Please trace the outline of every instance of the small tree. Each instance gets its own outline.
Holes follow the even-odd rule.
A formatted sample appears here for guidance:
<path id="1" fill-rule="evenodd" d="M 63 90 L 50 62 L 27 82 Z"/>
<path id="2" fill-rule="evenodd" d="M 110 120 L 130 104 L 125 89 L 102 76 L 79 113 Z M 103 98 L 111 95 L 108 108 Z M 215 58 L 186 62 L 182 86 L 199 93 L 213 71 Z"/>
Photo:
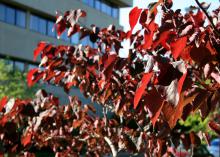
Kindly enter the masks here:
<path id="1" fill-rule="evenodd" d="M 12 98 L 14 97 L 19 98 L 25 99 L 26 98 L 32 98 L 35 94 L 37 90 L 37 85 L 31 88 L 28 88 L 26 81 L 26 74 L 28 73 L 20 71 L 17 67 L 13 68 L 14 67 L 10 64 L 7 64 L 6 60 L 0 60 L 0 99 L 4 97 L 5 96 Z"/>
<path id="2" fill-rule="evenodd" d="M 199 7 L 193 7 L 184 15 L 178 10 L 172 10 L 172 0 L 160 0 L 149 5 L 148 9 L 133 8 L 129 15 L 130 31 L 126 32 L 117 29 L 112 25 L 102 29 L 91 24 L 91 29 L 80 26 L 77 21 L 87 14 L 81 9 L 68 11 L 63 14 L 57 13 L 56 30 L 59 37 L 67 28 L 69 37 L 78 32 L 81 34 L 80 40 L 89 35 L 91 41 L 95 43 L 97 49 L 82 45 L 72 46 L 61 45 L 57 46 L 46 42 L 40 42 L 34 52 L 34 60 L 41 53 L 41 68 L 31 69 L 27 76 L 28 85 L 31 86 L 40 80 L 61 86 L 67 92 L 74 86 L 78 87 L 83 94 L 102 106 L 103 110 L 103 116 L 96 116 L 94 106 L 87 104 L 83 105 L 76 97 L 70 96 L 68 105 L 60 106 L 57 98 L 43 91 L 39 91 L 34 100 L 17 100 L 13 102 L 2 99 L 0 107 L 1 116 L 0 125 L 2 152 L 20 152 L 30 156 L 34 150 L 47 149 L 52 151 L 58 156 L 77 156 L 81 155 L 92 156 L 100 156 L 111 153 L 115 157 L 122 151 L 133 153 L 143 153 L 147 156 L 170 156 L 175 154 L 169 149 L 173 144 L 176 148 L 182 141 L 186 149 L 192 149 L 200 144 L 200 138 L 208 139 L 205 131 L 200 137 L 194 132 L 189 132 L 184 126 L 176 125 L 179 118 L 184 120 L 192 113 L 199 110 L 203 119 L 215 110 L 218 105 L 220 96 L 219 91 L 220 76 L 219 71 L 219 48 L 220 44 L 219 35 L 219 9 L 213 11 L 213 16 L 207 13 L 207 4 L 196 1 Z M 158 6 L 161 6 L 162 15 L 161 24 L 155 22 Z M 219 124 L 211 120 L 208 125 L 219 134 L 220 130 Z M 141 29 L 136 32 L 132 32 L 136 24 L 141 25 Z M 123 41 L 131 41 L 128 48 L 122 46 Z M 121 52 L 127 52 L 128 56 L 124 58 L 119 57 Z M 110 118 L 107 113 L 114 113 Z"/>

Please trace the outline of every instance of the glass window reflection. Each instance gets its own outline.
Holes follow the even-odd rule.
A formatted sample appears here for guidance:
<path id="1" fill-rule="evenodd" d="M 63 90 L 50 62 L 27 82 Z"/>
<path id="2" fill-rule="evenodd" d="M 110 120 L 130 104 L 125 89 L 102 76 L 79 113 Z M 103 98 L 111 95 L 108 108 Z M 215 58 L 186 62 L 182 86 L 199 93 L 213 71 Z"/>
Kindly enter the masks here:
<path id="1" fill-rule="evenodd" d="M 5 20 L 5 10 L 6 8 L 4 4 L 0 4 L 0 20 L 3 21 Z"/>
<path id="2" fill-rule="evenodd" d="M 6 7 L 6 17 L 5 21 L 10 24 L 15 24 L 15 9 L 14 9 L 10 7 Z"/>
<path id="3" fill-rule="evenodd" d="M 18 10 L 16 10 L 16 25 L 21 27 L 25 27 L 26 21 L 26 17 L 24 16 L 26 16 L 24 11 Z"/>

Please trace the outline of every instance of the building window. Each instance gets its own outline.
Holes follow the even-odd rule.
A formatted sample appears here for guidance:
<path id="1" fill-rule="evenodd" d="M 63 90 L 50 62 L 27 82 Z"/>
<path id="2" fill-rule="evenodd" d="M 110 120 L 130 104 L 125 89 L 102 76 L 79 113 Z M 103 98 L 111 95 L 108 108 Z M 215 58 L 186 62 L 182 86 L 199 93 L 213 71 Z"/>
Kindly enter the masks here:
<path id="1" fill-rule="evenodd" d="M 108 15 L 113 17 L 114 18 L 118 18 L 119 16 L 119 9 L 110 5 L 111 4 L 108 4 L 101 0 L 82 0 L 83 2 L 84 3 L 98 10 L 99 10 L 104 13 Z"/>
<path id="2" fill-rule="evenodd" d="M 21 27 L 25 27 L 26 23 L 26 16 L 25 12 L 20 10 L 16 10 L 16 25 Z"/>
<path id="3" fill-rule="evenodd" d="M 117 18 L 119 17 L 119 9 L 117 8 L 112 8 L 112 17 Z"/>
<path id="4" fill-rule="evenodd" d="M 31 15 L 30 20 L 30 29 L 40 33 L 46 35 L 47 29 L 47 23 L 46 19 L 39 17 L 35 15 Z"/>
<path id="5" fill-rule="evenodd" d="M 26 13 L 23 11 L 19 9 L 16 9 L 6 5 L 2 4 L 0 4 L 0 20 L 6 22 L 6 23 L 16 25 L 20 27 L 25 27 L 26 21 Z"/>
<path id="6" fill-rule="evenodd" d="M 5 11 L 7 11 L 5 13 L 6 17 L 5 18 L 5 22 L 11 24 L 15 24 L 15 9 L 12 8 L 7 6 Z"/>
<path id="7" fill-rule="evenodd" d="M 70 38 L 68 38 L 67 34 L 67 30 L 65 30 L 60 37 L 60 39 L 64 40 L 65 41 L 70 42 Z"/>
<path id="8" fill-rule="evenodd" d="M 29 64 L 28 67 L 28 71 L 35 68 L 38 68 L 38 66 L 33 64 Z"/>
<path id="9" fill-rule="evenodd" d="M 1 21 L 5 21 L 5 7 L 6 9 L 5 5 L 1 4 L 0 5 L 0 19 Z"/>
<path id="10" fill-rule="evenodd" d="M 31 15 L 30 18 L 30 29 L 36 31 L 38 31 L 38 17 L 34 15 Z"/>
<path id="11" fill-rule="evenodd" d="M 106 14 L 110 16 L 111 16 L 111 10 L 112 10 L 111 6 L 107 5 L 106 6 Z"/>
<path id="12" fill-rule="evenodd" d="M 100 0 L 95 0 L 95 9 L 100 10 L 101 10 L 101 4 Z"/>
<path id="13" fill-rule="evenodd" d="M 74 44 L 78 44 L 79 42 L 79 33 L 77 33 L 71 36 L 71 43 Z"/>
<path id="14" fill-rule="evenodd" d="M 41 18 L 39 18 L 38 27 L 40 33 L 45 35 L 46 33 L 46 29 L 47 31 L 46 26 L 47 28 L 47 23 L 45 19 Z"/>
<path id="15" fill-rule="evenodd" d="M 94 7 L 94 0 L 89 0 L 88 5 L 92 7 Z"/>
<path id="16" fill-rule="evenodd" d="M 108 5 L 102 2 L 101 3 L 101 11 L 105 13 L 106 13 L 107 6 Z"/>
<path id="17" fill-rule="evenodd" d="M 81 41 L 81 44 L 84 46 L 89 46 L 93 48 L 94 48 L 94 43 L 90 41 L 90 37 L 88 36 L 84 37 Z"/>
<path id="18" fill-rule="evenodd" d="M 15 60 L 14 65 L 15 69 L 23 72 L 24 70 L 25 72 L 24 63 L 25 62 L 16 61 Z"/>
<path id="19" fill-rule="evenodd" d="M 89 2 L 89 0 L 81 0 L 84 2 L 82 3 L 88 4 Z"/>
<path id="20" fill-rule="evenodd" d="M 47 26 L 47 35 L 51 36 L 52 37 L 56 37 L 56 33 L 55 30 L 53 30 L 55 22 L 51 21 L 48 21 Z"/>

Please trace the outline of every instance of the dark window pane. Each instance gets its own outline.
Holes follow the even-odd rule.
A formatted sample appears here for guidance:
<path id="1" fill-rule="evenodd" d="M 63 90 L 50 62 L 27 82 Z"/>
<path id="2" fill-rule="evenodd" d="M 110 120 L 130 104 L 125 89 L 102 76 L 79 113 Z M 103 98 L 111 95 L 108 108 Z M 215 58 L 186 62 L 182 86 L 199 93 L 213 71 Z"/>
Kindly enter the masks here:
<path id="1" fill-rule="evenodd" d="M 39 18 L 39 32 L 43 34 L 46 34 L 46 24 L 47 26 L 46 22 L 47 23 L 45 19 L 41 18 Z"/>
<path id="2" fill-rule="evenodd" d="M 94 7 L 94 0 L 89 0 L 88 5 L 92 7 Z"/>
<path id="3" fill-rule="evenodd" d="M 30 29 L 36 31 L 38 31 L 38 27 L 39 19 L 37 16 L 33 15 L 31 15 L 30 18 Z"/>
<path id="4" fill-rule="evenodd" d="M 5 19 L 5 12 L 6 6 L 2 4 L 0 4 L 0 20 L 4 21 Z"/>
<path id="5" fill-rule="evenodd" d="M 6 17 L 5 21 L 10 24 L 15 24 L 15 9 L 12 8 L 7 6 L 6 9 Z"/>
<path id="6" fill-rule="evenodd" d="M 26 21 L 26 15 L 24 11 L 16 10 L 16 25 L 17 25 L 21 27 L 25 27 Z"/>
<path id="7" fill-rule="evenodd" d="M 55 30 L 53 30 L 53 29 L 55 22 L 49 21 L 48 20 L 47 31 L 47 35 L 54 37 L 56 36 Z"/>
<path id="8" fill-rule="evenodd" d="M 76 44 L 80 43 L 79 42 L 79 33 L 77 33 L 71 36 L 71 43 Z"/>
<path id="9" fill-rule="evenodd" d="M 119 17 L 119 12 L 118 8 L 113 8 L 112 11 L 112 17 L 117 18 Z"/>
<path id="10" fill-rule="evenodd" d="M 100 10 L 101 8 L 101 2 L 99 0 L 95 0 L 95 9 Z"/>

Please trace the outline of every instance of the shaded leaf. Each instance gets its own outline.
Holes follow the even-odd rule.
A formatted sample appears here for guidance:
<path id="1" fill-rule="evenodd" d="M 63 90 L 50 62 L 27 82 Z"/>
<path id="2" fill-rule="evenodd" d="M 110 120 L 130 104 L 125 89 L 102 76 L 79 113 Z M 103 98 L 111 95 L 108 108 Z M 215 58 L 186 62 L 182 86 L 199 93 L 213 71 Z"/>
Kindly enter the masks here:
<path id="1" fill-rule="evenodd" d="M 219 135 L 220 135 L 220 125 L 213 121 L 210 121 L 209 123 L 209 127 Z"/>

